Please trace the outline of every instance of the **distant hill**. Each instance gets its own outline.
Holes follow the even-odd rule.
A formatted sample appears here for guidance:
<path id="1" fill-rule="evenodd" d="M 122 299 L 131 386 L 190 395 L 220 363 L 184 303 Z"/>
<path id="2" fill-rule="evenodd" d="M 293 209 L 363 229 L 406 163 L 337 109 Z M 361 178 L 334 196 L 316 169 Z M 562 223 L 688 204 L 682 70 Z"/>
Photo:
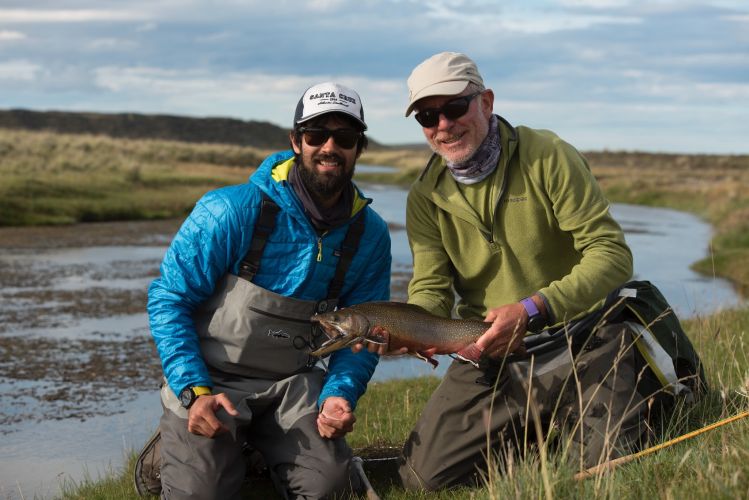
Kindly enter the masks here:
<path id="1" fill-rule="evenodd" d="M 62 133 L 102 135 L 118 138 L 141 139 L 158 139 L 200 143 L 216 143 L 249 146 L 268 149 L 285 149 L 289 147 L 288 130 L 268 122 L 242 120 L 216 117 L 202 118 L 168 115 L 151 115 L 132 113 L 113 114 L 85 112 L 35 111 L 20 109 L 0 110 L 0 128 L 46 131 Z M 370 149 L 383 147 L 370 139 Z"/>

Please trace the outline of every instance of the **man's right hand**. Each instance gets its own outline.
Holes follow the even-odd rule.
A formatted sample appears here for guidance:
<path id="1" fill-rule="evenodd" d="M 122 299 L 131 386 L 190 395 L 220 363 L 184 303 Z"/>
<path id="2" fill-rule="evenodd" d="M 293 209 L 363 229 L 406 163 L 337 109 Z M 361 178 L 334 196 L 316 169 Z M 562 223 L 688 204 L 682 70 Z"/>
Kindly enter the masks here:
<path id="1" fill-rule="evenodd" d="M 198 397 L 188 411 L 188 431 L 194 434 L 203 436 L 213 438 L 229 429 L 215 416 L 217 411 L 222 407 L 230 416 L 237 416 L 239 413 L 226 395 L 222 393 L 215 395 L 203 395 Z"/>
<path id="2" fill-rule="evenodd" d="M 475 344 L 491 358 L 499 358 L 515 352 L 521 354 L 525 353 L 525 348 L 523 341 L 528 320 L 528 316 L 522 304 L 518 303 L 513 303 L 490 309 L 484 321 L 493 323 L 483 335 L 476 340 Z"/>

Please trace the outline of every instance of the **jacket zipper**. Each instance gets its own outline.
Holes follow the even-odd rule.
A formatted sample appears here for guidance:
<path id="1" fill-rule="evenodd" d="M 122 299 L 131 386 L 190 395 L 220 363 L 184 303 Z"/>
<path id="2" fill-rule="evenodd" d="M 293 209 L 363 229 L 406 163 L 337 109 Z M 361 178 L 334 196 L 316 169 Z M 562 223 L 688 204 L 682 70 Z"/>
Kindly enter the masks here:
<path id="1" fill-rule="evenodd" d="M 505 170 L 503 173 L 503 178 L 496 204 L 491 218 L 490 233 L 487 239 L 490 244 L 494 243 L 493 233 L 494 225 L 501 202 L 506 190 L 509 175 L 510 165 L 510 159 L 508 158 Z"/>

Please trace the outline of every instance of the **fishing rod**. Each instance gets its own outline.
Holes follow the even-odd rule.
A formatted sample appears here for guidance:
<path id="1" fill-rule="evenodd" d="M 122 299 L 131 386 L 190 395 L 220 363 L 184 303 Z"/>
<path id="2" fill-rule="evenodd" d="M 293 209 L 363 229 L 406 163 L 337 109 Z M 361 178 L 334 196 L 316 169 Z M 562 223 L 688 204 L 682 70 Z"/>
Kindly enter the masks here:
<path id="1" fill-rule="evenodd" d="M 612 469 L 623 464 L 653 453 L 667 447 L 727 424 L 744 418 L 749 416 L 749 411 L 744 412 L 711 424 L 702 428 L 674 438 L 666 442 L 651 447 L 636 453 L 617 458 L 587 469 L 576 474 L 573 479 L 582 480 Z"/>

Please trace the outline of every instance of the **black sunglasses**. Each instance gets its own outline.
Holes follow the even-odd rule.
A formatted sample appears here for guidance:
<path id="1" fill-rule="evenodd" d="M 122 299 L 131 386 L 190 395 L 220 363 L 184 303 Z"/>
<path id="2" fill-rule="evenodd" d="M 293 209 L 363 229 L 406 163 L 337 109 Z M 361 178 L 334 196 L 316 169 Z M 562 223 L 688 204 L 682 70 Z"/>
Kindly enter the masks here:
<path id="1" fill-rule="evenodd" d="M 311 146 L 319 146 L 327 142 L 331 135 L 337 145 L 345 149 L 350 149 L 355 146 L 362 135 L 360 131 L 350 128 L 331 129 L 325 128 L 302 127 L 298 130 L 303 134 L 305 142 Z"/>
<path id="2" fill-rule="evenodd" d="M 436 126 L 439 122 L 440 113 L 450 120 L 454 120 L 464 115 L 467 111 L 473 98 L 483 93 L 483 90 L 469 95 L 459 97 L 446 102 L 441 108 L 428 108 L 421 110 L 415 114 L 415 118 L 422 127 L 428 128 Z"/>

